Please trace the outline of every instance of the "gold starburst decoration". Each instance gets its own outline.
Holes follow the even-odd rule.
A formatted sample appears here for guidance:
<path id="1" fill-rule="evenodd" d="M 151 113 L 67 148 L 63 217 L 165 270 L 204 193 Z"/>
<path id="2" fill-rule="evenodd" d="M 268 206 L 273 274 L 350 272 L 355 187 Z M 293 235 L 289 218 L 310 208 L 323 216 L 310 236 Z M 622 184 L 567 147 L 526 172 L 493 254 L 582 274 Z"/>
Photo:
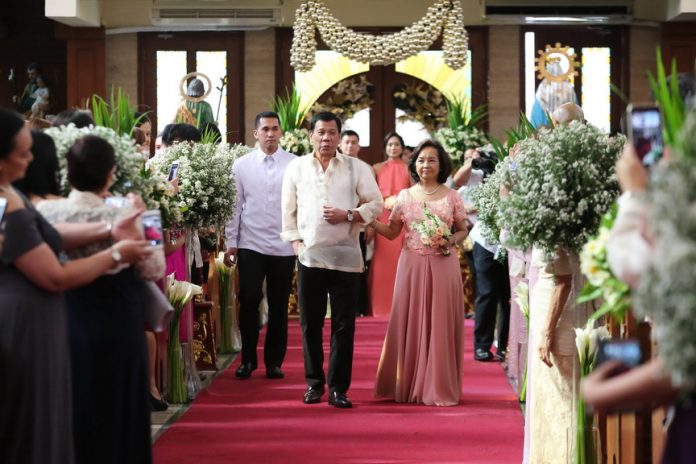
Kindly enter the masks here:
<path id="1" fill-rule="evenodd" d="M 535 58 L 536 64 L 535 69 L 538 73 L 538 78 L 554 82 L 561 82 L 572 79 L 570 77 L 579 75 L 575 69 L 580 66 L 579 62 L 575 61 L 576 55 L 572 52 L 568 46 L 564 46 L 557 42 L 553 47 L 547 44 L 544 50 L 537 50 L 539 56 Z M 555 75 L 550 72 L 547 67 L 547 63 L 557 62 L 563 59 L 567 60 L 568 64 L 568 70 L 559 75 Z"/>

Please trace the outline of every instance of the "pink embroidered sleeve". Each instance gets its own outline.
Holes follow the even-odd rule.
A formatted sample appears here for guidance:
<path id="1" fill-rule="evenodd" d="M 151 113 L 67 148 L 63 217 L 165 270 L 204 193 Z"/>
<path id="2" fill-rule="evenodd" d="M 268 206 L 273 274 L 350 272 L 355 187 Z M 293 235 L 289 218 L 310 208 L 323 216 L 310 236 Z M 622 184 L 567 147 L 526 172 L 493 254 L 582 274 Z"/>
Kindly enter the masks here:
<path id="1" fill-rule="evenodd" d="M 465 206 L 461 197 L 456 191 L 452 191 L 450 195 L 453 201 L 454 210 L 453 215 L 454 223 L 459 223 L 467 218 Z"/>

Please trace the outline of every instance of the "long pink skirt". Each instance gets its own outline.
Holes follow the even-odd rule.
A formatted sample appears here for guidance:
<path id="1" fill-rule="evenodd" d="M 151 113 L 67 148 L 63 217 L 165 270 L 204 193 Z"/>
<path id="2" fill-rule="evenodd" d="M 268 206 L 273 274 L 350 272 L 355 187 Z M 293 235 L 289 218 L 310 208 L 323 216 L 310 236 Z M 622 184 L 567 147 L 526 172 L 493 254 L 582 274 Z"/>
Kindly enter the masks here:
<path id="1" fill-rule="evenodd" d="M 374 393 L 375 397 L 392 398 L 398 402 L 411 402 L 442 406 L 457 405 L 460 399 L 462 383 L 464 316 L 464 300 L 459 262 L 455 254 L 444 256 L 439 254 L 423 255 L 404 249 L 399 259 L 391 314 L 377 374 Z"/>

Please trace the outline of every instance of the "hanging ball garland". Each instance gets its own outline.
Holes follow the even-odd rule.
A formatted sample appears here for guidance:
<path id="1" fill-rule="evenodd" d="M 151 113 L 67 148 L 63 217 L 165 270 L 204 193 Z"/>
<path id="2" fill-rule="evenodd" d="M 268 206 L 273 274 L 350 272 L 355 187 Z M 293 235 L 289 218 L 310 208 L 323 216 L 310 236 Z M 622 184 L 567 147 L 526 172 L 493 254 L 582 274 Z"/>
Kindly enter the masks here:
<path id="1" fill-rule="evenodd" d="M 358 33 L 342 25 L 330 12 L 321 0 L 308 0 L 297 9 L 291 52 L 291 64 L 297 71 L 304 72 L 309 71 L 314 67 L 316 47 L 316 30 L 318 29 L 324 42 L 333 50 L 350 59 L 372 65 L 385 65 L 395 63 L 428 49 L 439 35 L 443 35 L 444 62 L 453 69 L 459 69 L 465 65 L 467 56 L 468 40 L 463 21 L 463 14 L 460 1 L 451 0 L 439 0 L 432 5 L 422 19 L 397 33 L 379 36 Z"/>

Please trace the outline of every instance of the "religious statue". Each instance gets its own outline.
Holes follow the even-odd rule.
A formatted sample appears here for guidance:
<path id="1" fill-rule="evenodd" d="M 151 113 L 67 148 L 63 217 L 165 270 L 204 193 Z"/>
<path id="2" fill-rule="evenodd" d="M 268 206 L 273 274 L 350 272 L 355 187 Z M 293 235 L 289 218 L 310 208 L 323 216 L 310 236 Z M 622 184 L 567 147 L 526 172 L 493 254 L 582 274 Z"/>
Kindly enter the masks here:
<path id="1" fill-rule="evenodd" d="M 544 51 L 539 49 L 536 69 L 539 73 L 538 78 L 543 79 L 537 88 L 531 116 L 531 123 L 536 128 L 550 125 L 548 117 L 556 108 L 566 103 L 577 103 L 577 97 L 571 79 L 578 74 L 575 68 L 580 64 L 575 61 L 575 54 L 567 47 L 563 47 L 560 43 L 556 43 L 554 47 L 547 45 Z M 563 67 L 562 63 L 563 60 L 567 61 Z M 563 70 L 564 66 L 568 69 Z"/>
<path id="2" fill-rule="evenodd" d="M 204 99 L 209 95 L 211 88 L 209 79 L 204 75 L 200 73 L 191 73 L 186 76 L 182 82 L 188 77 L 192 75 L 202 75 L 209 83 L 207 92 L 202 80 L 195 78 L 190 81 L 187 87 L 186 93 L 181 95 L 183 100 L 177 111 L 176 121 L 190 124 L 200 129 L 202 127 L 208 124 L 216 124 L 211 105 Z"/>

